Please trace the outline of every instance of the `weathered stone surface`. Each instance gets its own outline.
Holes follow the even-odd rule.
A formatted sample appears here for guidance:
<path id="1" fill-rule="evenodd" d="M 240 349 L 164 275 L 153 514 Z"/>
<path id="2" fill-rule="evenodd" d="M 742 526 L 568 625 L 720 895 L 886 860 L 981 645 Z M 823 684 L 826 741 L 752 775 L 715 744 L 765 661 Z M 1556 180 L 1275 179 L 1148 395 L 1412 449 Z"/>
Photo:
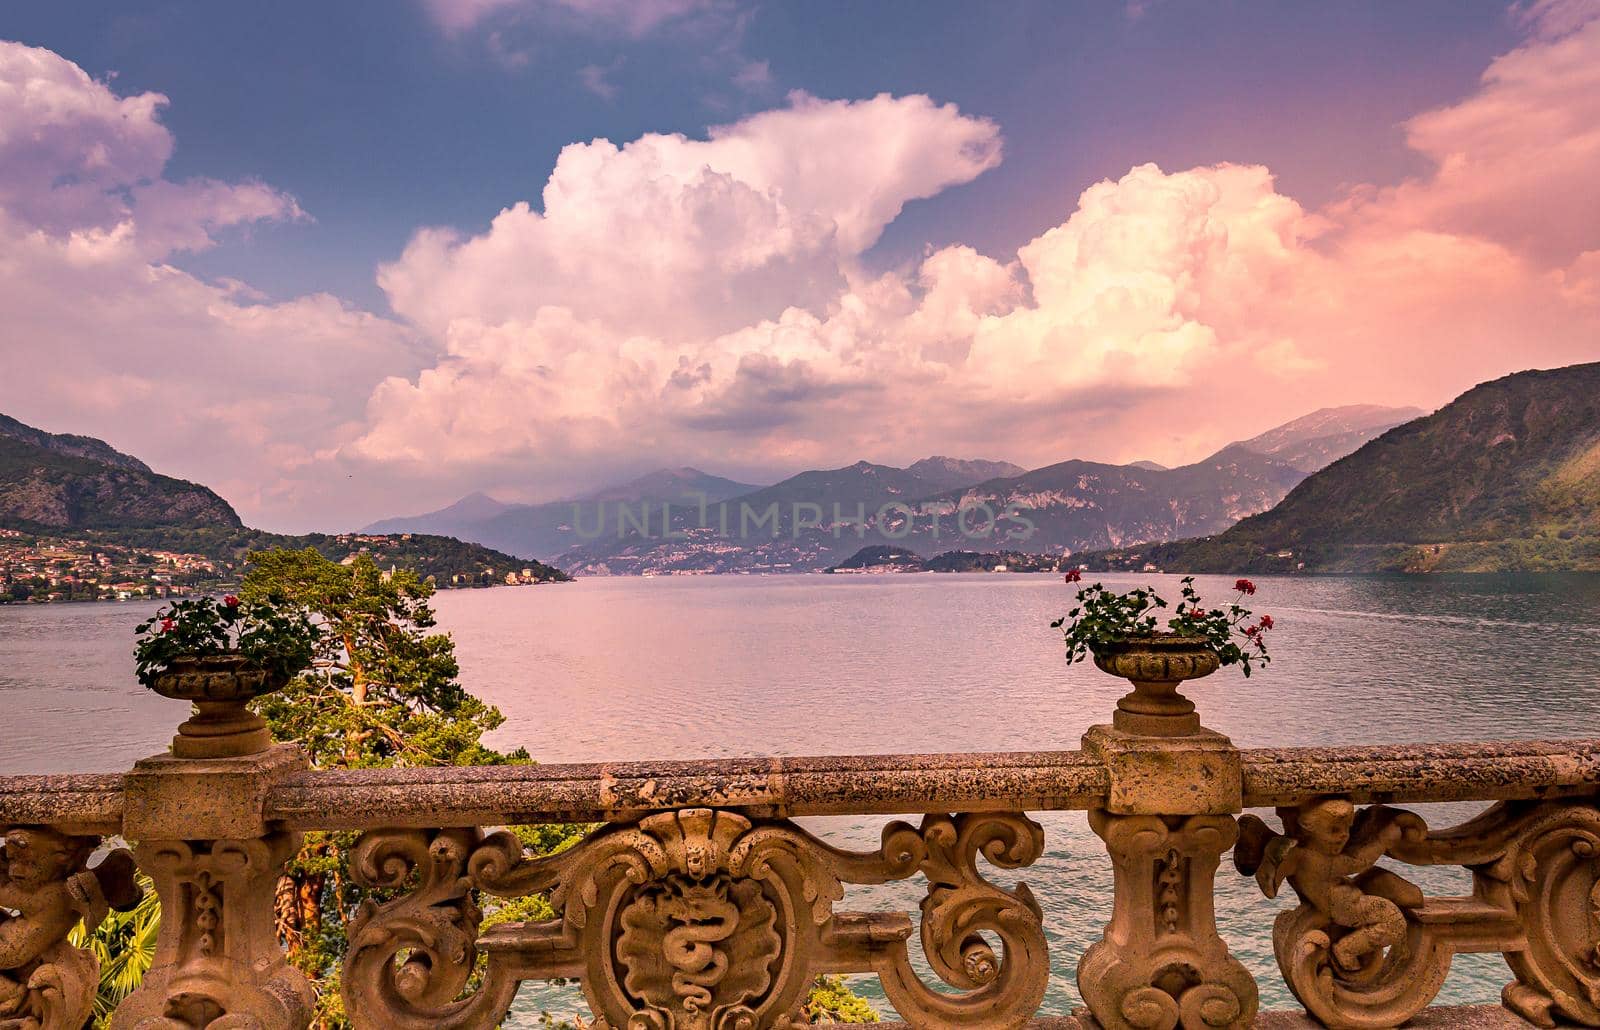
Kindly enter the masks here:
<path id="1" fill-rule="evenodd" d="M 270 788 L 287 776 L 309 768 L 304 754 L 294 745 L 278 745 L 257 754 L 230 758 L 186 759 L 164 754 L 138 761 L 126 780 L 122 832 L 132 840 L 159 840 L 241 839 L 264 836 L 270 829 L 266 803 Z"/>
<path id="2" fill-rule="evenodd" d="M 1528 1030 L 1532 1025 L 1500 1006 L 1441 1006 L 1424 1010 L 1406 1024 L 1407 1030 Z M 1321 1030 L 1320 1024 L 1301 1012 L 1274 1010 L 1259 1013 L 1254 1025 L 1257 1030 Z M 1027 1030 L 1095 1030 L 1097 1024 L 1085 1013 L 1081 1015 L 1031 1020 L 1027 1025 Z M 872 1027 L 878 1030 L 908 1030 L 908 1024 L 896 1022 L 882 1022 L 875 1024 L 847 1024 L 840 1027 Z"/>
<path id="3" fill-rule="evenodd" d="M 1359 803 L 1386 803 L 1470 800 L 1504 800 L 1591 795 L 1600 783 L 1600 740 L 1447 743 L 1247 750 L 1243 752 L 1245 807 L 1269 807 L 1299 804 L 1320 796 L 1341 795 Z"/>
<path id="4" fill-rule="evenodd" d="M 675 801 L 730 807 L 764 818 L 846 813 L 894 814 L 960 810 L 1082 810 L 1104 804 L 1110 793 L 1110 773 L 1094 755 L 1077 751 L 1015 753 L 736 759 L 657 763 L 561 764 L 521 767 L 331 771 L 288 775 L 269 789 L 264 816 L 298 828 L 361 828 L 376 824 L 419 827 L 631 818 L 672 807 Z M 1245 807 L 1273 807 L 1338 794 L 1363 803 L 1582 797 L 1600 788 L 1600 740 L 1576 740 L 1243 750 L 1241 772 Z M 0 776 L 0 822 L 46 824 L 104 833 L 119 831 L 123 806 L 122 775 Z"/>
<path id="5" fill-rule="evenodd" d="M 579 975 L 591 1008 L 612 1027 L 676 1027 L 686 1030 L 788 1026 L 816 973 L 874 972 L 897 1010 L 921 1025 L 1017 1030 L 1044 998 L 1050 970 L 1039 908 L 1024 886 L 1007 891 L 989 883 L 978 870 L 980 857 L 1005 870 L 1032 864 L 1044 850 L 1041 827 L 1019 814 L 929 815 L 918 826 L 890 823 L 877 853 L 841 853 L 785 821 L 754 821 L 736 812 L 682 808 L 607 827 L 556 856 L 529 857 L 513 835 L 468 829 L 374 831 L 360 838 L 351 872 L 366 887 L 412 890 L 384 903 L 365 905 L 351 929 L 351 946 L 342 977 L 347 1011 L 357 1027 L 408 1030 L 462 1030 L 496 1025 L 522 979 Z M 920 921 L 923 952 L 948 989 L 934 990 L 919 979 L 908 955 L 909 919 L 833 911 L 846 883 L 879 884 L 920 874 L 929 882 Z M 547 923 L 501 925 L 480 941 L 473 888 L 509 898 L 546 892 L 559 917 Z M 480 947 L 489 956 L 485 976 L 462 998 Z"/>
<path id="6" fill-rule="evenodd" d="M 144 839 L 134 849 L 140 868 L 154 880 L 163 909 L 154 962 L 136 991 L 120 1004 L 112 1017 L 112 1030 L 171 1030 L 212 1026 L 272 1030 L 304 1030 L 314 1011 L 315 995 L 307 979 L 284 961 L 274 920 L 274 889 L 284 864 L 298 849 L 300 835 L 276 831 L 260 838 L 199 841 Z"/>
<path id="7" fill-rule="evenodd" d="M 1241 806 L 1282 805 L 1283 835 L 1248 816 L 1238 858 L 1272 890 L 1286 879 L 1303 903 L 1278 919 L 1279 960 L 1295 993 L 1330 1026 L 1506 1027 L 1526 1025 L 1503 1009 L 1422 1011 L 1458 951 L 1504 951 L 1513 974 L 1504 1003 L 1542 1027 L 1563 1019 L 1600 1027 L 1600 807 L 1600 741 L 1239 750 L 1202 726 L 1170 676 L 1205 664 L 1129 657 L 1113 667 L 1170 679 L 1136 683 L 1111 725 L 1091 728 L 1083 751 L 779 758 L 508 767 L 311 772 L 292 746 L 221 761 L 158 755 L 125 776 L 0 777 L 0 827 L 25 824 L 45 834 L 127 834 L 163 899 L 156 968 L 115 1017 L 118 1029 L 221 1025 L 297 1030 L 311 1019 L 310 986 L 284 963 L 273 925 L 272 888 L 302 829 L 363 829 L 356 878 L 398 892 L 356 919 L 342 987 L 358 1025 L 406 1030 L 476 1030 L 496 1025 L 520 980 L 576 976 L 608 1026 L 785 1027 L 815 972 L 873 973 L 912 1027 L 1082 1027 L 1076 1019 L 1030 1021 L 1049 980 L 1042 914 L 1027 887 L 991 884 L 981 863 L 1014 870 L 1041 856 L 1043 835 L 1025 810 L 1086 809 L 1117 870 L 1110 925 L 1079 967 L 1080 990 L 1104 1026 L 1121 1030 L 1244 1027 L 1255 1017 L 1256 986 L 1217 933 L 1211 906 L 1215 868 L 1237 833 Z M 790 816 L 921 812 L 921 824 L 889 823 L 878 852 L 842 853 L 803 831 Z M 1356 816 L 1357 806 L 1375 801 L 1501 800 L 1469 824 L 1432 834 L 1406 814 Z M 559 856 L 527 857 L 515 836 L 481 826 L 554 821 L 605 822 L 594 836 Z M 836 911 L 846 884 L 878 884 L 917 876 L 928 883 L 920 913 Z M 1423 898 L 1400 876 L 1372 869 L 1379 856 L 1401 863 L 1469 867 L 1475 888 L 1468 898 Z M 479 932 L 477 895 L 549 894 L 558 919 Z M 93 977 L 66 957 L 58 981 L 73 984 L 63 1020 L 72 1021 Z M 943 988 L 919 980 L 907 954 L 913 932 Z M 0 960 L 0 1005 L 17 1004 L 15 968 Z M 55 880 L 49 877 L 7 897 L 34 909 Z M 1 926 L 5 956 L 40 965 L 35 941 L 19 949 Z M 1300 1027 L 1301 1017 L 1269 1013 L 1257 1026 Z M 486 956 L 482 985 L 468 974 Z M 89 891 L 81 869 L 66 879 Z"/>
<path id="8" fill-rule="evenodd" d="M 87 835 L 110 835 L 120 832 L 124 801 L 124 776 L 120 774 L 66 774 L 0 777 L 0 825 L 49 825 L 68 833 Z"/>
<path id="9" fill-rule="evenodd" d="M 732 808 L 752 817 L 775 818 L 830 814 L 895 814 L 961 811 L 1085 809 L 1106 794 L 1107 770 L 1095 757 L 1073 751 L 981 754 L 810 757 L 479 768 L 345 770 L 291 776 L 271 790 L 267 815 L 297 828 L 362 828 L 377 824 L 418 827 L 535 822 L 625 820 L 692 805 Z"/>
<path id="10" fill-rule="evenodd" d="M 1244 817 L 1233 861 L 1271 897 L 1286 880 L 1300 897 L 1301 906 L 1278 916 L 1273 933 L 1275 955 L 1292 992 L 1323 1025 L 1344 1030 L 1377 1030 L 1402 1024 L 1430 1003 L 1446 979 L 1454 953 L 1502 952 L 1516 978 L 1502 993 L 1505 1004 L 1529 1021 L 1549 1028 L 1559 1019 L 1600 1026 L 1600 965 L 1600 811 L 1594 804 L 1559 801 L 1501 803 L 1462 825 L 1433 833 L 1414 813 L 1378 806 L 1359 811 L 1347 799 L 1326 797 L 1302 806 L 1278 809 L 1285 831 L 1280 836 L 1254 815 Z M 1375 864 L 1385 857 L 1416 865 L 1460 865 L 1472 870 L 1474 892 L 1468 897 L 1430 898 L 1393 870 Z"/>
<path id="11" fill-rule="evenodd" d="M 1203 728 L 1186 737 L 1148 737 L 1128 733 L 1106 725 L 1092 727 L 1084 736 L 1085 752 L 1099 756 L 1106 766 L 1109 781 L 1104 808 L 1112 813 L 1180 815 L 1233 813 L 1241 810 L 1241 757 L 1227 737 Z"/>

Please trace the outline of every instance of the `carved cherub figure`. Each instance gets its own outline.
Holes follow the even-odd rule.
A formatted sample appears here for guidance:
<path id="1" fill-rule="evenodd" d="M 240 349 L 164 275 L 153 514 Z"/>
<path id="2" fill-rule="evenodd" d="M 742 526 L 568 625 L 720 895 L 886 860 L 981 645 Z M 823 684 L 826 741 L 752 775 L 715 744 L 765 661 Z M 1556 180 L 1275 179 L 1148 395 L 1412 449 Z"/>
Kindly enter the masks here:
<path id="1" fill-rule="evenodd" d="M 43 967 L 63 963 L 81 967 L 83 960 L 64 952 L 78 952 L 65 942 L 69 933 L 81 918 L 92 931 L 112 907 L 125 911 L 140 900 L 131 855 L 125 850 L 114 851 L 92 871 L 85 867 L 99 839 L 69 836 L 47 827 L 8 828 L 0 839 L 0 1030 L 37 1026 L 41 1022 L 40 1001 L 34 982 Z M 72 975 L 58 968 L 54 979 Z M 84 957 L 92 966 L 93 960 L 85 951 Z"/>
<path id="2" fill-rule="evenodd" d="M 1266 896 L 1274 898 L 1286 878 L 1304 904 L 1317 910 L 1333 925 L 1346 931 L 1333 943 L 1334 962 L 1347 972 L 1361 969 L 1368 957 L 1401 943 L 1407 935 L 1406 911 L 1420 907 L 1425 899 L 1420 889 L 1397 874 L 1374 865 L 1398 843 L 1427 833 L 1422 819 L 1411 813 L 1375 805 L 1359 812 L 1347 799 L 1331 798 L 1277 811 L 1284 824 L 1284 834 L 1277 834 L 1256 816 L 1246 815 L 1240 818 L 1240 837 L 1235 849 L 1235 865 L 1242 873 L 1255 876 Z"/>

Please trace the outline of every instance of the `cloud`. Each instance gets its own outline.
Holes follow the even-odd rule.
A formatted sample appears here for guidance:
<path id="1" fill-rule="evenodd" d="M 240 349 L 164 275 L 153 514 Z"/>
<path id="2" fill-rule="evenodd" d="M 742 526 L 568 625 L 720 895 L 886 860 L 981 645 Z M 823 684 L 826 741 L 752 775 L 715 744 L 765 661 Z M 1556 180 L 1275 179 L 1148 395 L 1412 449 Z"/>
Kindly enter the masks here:
<path id="1" fill-rule="evenodd" d="M 0 41 L 0 206 L 13 220 L 48 233 L 123 233 L 151 257 L 210 246 L 214 232 L 230 226 L 301 214 L 292 199 L 257 183 L 231 185 L 205 179 L 174 182 L 159 179 L 174 145 L 170 134 L 157 118 L 168 98 L 155 92 L 120 97 L 72 63 L 45 49 Z"/>
<path id="2" fill-rule="evenodd" d="M 621 146 L 602 139 L 566 148 L 543 191 L 543 211 L 518 203 L 475 238 L 427 229 L 380 276 L 396 310 L 445 346 L 440 360 L 416 378 L 390 377 L 373 394 L 366 431 L 342 453 L 352 461 L 422 464 L 446 460 L 479 483 L 557 491 L 601 469 L 695 460 L 727 471 L 910 458 L 933 449 L 1044 463 L 1070 457 L 1195 459 L 1221 444 L 1320 405 L 1357 402 L 1439 404 L 1474 383 L 1518 368 L 1598 359 L 1600 152 L 1600 21 L 1575 18 L 1569 4 L 1524 11 L 1527 41 L 1492 64 L 1473 93 L 1407 123 L 1408 139 L 1432 170 L 1405 182 L 1360 188 L 1316 211 L 1279 192 L 1269 168 L 1231 163 L 1168 172 L 1148 163 L 1086 188 L 1060 222 L 1009 256 L 991 257 L 960 245 L 932 250 L 911 267 L 874 274 L 862 257 L 907 203 L 971 180 L 1000 160 L 995 126 L 918 96 L 843 103 L 796 95 L 786 107 L 711 130 L 706 139 L 651 135 Z"/>
<path id="3" fill-rule="evenodd" d="M 1547 259 L 1571 258 L 1594 243 L 1600 220 L 1600 190 L 1595 187 L 1600 161 L 1600 3 L 1542 3 L 1533 6 L 1524 15 L 1536 36 L 1525 45 L 1495 59 L 1483 74 L 1478 91 L 1460 102 L 1416 116 L 1405 124 L 1408 143 L 1437 166 L 1432 175 L 1354 197 L 1352 203 L 1366 208 L 1358 216 L 1367 221 L 1385 220 L 1396 231 L 1420 227 L 1484 237 L 1520 250 L 1534 250 Z"/>
<path id="4" fill-rule="evenodd" d="M 755 92 L 765 89 L 772 84 L 772 75 L 769 62 L 765 60 L 758 61 L 745 61 L 731 79 L 733 84 L 745 90 Z"/>
<path id="5" fill-rule="evenodd" d="M 396 311 L 443 339 L 457 320 L 492 325 L 533 320 L 543 307 L 562 306 L 623 333 L 654 333 L 678 340 L 720 334 L 781 313 L 786 307 L 822 305 L 837 297 L 847 269 L 909 202 L 970 180 L 999 161 L 1000 138 L 995 124 L 922 97 L 880 97 L 858 102 L 826 101 L 795 93 L 788 106 L 710 130 L 708 140 L 653 133 L 620 147 L 604 139 L 564 147 L 542 192 L 542 212 L 523 201 L 499 213 L 486 233 L 468 240 L 440 228 L 419 232 L 399 259 L 381 269 L 379 279 Z"/>
<path id="6" fill-rule="evenodd" d="M 579 69 L 578 76 L 581 83 L 586 90 L 608 101 L 613 100 L 619 95 L 619 89 L 616 84 L 609 80 L 609 76 L 617 71 L 621 64 L 620 60 L 604 66 L 594 64 L 586 65 Z"/>
<path id="7" fill-rule="evenodd" d="M 302 217 L 293 199 L 263 184 L 162 178 L 173 139 L 157 118 L 167 99 L 155 93 L 121 96 L 53 52 L 0 41 L 0 302 L 5 318 L 6 375 L 0 385 L 0 411 L 56 430 L 100 434 L 164 471 L 207 482 L 256 518 L 301 519 L 320 502 L 321 484 L 305 475 L 320 451 L 352 432 L 379 369 L 418 368 L 412 331 L 321 295 L 268 304 L 241 283 L 206 283 L 164 262 L 175 251 L 204 249 L 227 227 Z"/>
<path id="8" fill-rule="evenodd" d="M 422 0 L 424 10 L 439 28 L 449 35 L 460 35 L 499 17 L 514 15 L 553 18 L 578 27 L 607 32 L 618 32 L 633 38 L 643 37 L 667 24 L 721 9 L 727 5 L 721 0 Z"/>
<path id="9" fill-rule="evenodd" d="M 120 95 L 50 52 L 0 44 L 0 310 L 18 313 L 8 331 L 54 361 L 9 362 L 0 409 L 54 428 L 99 433 L 167 470 L 214 484 L 252 518 L 276 525 L 346 525 L 486 487 L 533 500 L 573 493 L 657 465 L 690 463 L 748 478 L 869 459 L 901 462 L 935 451 L 1043 464 L 1071 457 L 1183 461 L 1319 406 L 1344 403 L 1439 404 L 1476 382 L 1517 369 L 1600 359 L 1600 153 L 1596 149 L 1600 22 L 1569 1 L 1520 9 L 1526 37 L 1456 103 L 1418 114 L 1405 128 L 1427 171 L 1402 182 L 1364 185 L 1317 209 L 1281 192 L 1269 167 L 1225 163 L 1175 170 L 1142 163 L 1091 185 L 1015 253 L 989 255 L 957 242 L 885 270 L 872 248 L 907 205 L 971 183 L 1001 162 L 1001 129 L 990 120 L 920 95 L 832 101 L 795 93 L 785 104 L 691 136 L 650 133 L 622 143 L 598 139 L 566 146 L 534 199 L 511 203 L 479 234 L 424 227 L 378 275 L 397 319 L 380 318 L 321 295 L 269 303 L 241 283 L 200 281 L 167 263 L 236 226 L 303 218 L 292 199 L 260 182 L 169 181 L 160 94 Z"/>

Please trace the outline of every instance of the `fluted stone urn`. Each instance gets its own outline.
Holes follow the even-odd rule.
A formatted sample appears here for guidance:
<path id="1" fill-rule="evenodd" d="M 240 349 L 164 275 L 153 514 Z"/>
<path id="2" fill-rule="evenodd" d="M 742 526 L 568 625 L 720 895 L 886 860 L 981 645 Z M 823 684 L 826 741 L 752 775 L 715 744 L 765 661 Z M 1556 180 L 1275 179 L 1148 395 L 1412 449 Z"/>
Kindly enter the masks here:
<path id="1" fill-rule="evenodd" d="M 1209 675 L 1220 667 L 1220 658 L 1202 636 L 1159 633 L 1093 646 L 1094 664 L 1104 672 L 1130 680 L 1135 689 L 1119 699 L 1112 726 L 1121 731 L 1144 736 L 1184 736 L 1200 731 L 1200 722 L 1193 702 L 1178 691 L 1183 682 Z"/>
<path id="2" fill-rule="evenodd" d="M 164 697 L 193 703 L 192 716 L 180 726 L 171 748 L 174 757 L 191 759 L 240 757 L 261 753 L 269 748 L 271 740 L 266 721 L 248 709 L 248 702 L 281 689 L 288 683 L 288 675 L 250 665 L 248 658 L 236 652 L 209 655 L 177 657 L 151 679 L 152 690 Z"/>

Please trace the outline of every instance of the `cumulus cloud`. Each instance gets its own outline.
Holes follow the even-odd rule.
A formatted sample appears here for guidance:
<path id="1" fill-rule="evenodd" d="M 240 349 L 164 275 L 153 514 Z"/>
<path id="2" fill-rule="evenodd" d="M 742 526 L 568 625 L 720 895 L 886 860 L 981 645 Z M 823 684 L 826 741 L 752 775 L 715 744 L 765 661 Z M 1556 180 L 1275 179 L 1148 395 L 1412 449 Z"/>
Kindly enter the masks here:
<path id="1" fill-rule="evenodd" d="M 505 485 L 574 483 L 600 466 L 691 460 L 731 469 L 907 459 L 929 449 L 970 451 L 1040 463 L 1071 457 L 1192 459 L 1245 432 L 1329 403 L 1439 403 L 1475 382 L 1521 367 L 1595 359 L 1600 137 L 1600 21 L 1550 1 L 1522 12 L 1528 41 L 1492 64 L 1474 93 L 1408 123 L 1408 139 L 1433 170 L 1403 183 L 1361 188 L 1317 211 L 1279 192 L 1269 168 L 1226 164 L 1169 172 L 1148 164 L 1087 188 L 1064 219 L 1010 256 L 992 257 L 958 245 L 932 251 L 912 267 L 871 275 L 860 258 L 907 202 L 971 180 L 999 160 L 997 127 L 920 96 L 831 103 L 797 95 L 787 107 L 712 130 L 705 140 L 650 135 L 620 147 L 602 139 L 566 148 L 544 190 L 542 210 L 518 203 L 475 238 L 424 230 L 380 278 L 397 311 L 446 344 L 441 360 L 417 378 L 389 378 L 373 393 L 367 430 L 345 453 L 372 462 L 449 460 Z"/>
<path id="2" fill-rule="evenodd" d="M 159 121 L 160 95 L 119 96 L 56 55 L 15 46 L 0 55 L 0 299 L 22 335 L 62 361 L 29 364 L 0 384 L 0 410 L 50 412 L 50 427 L 102 433 L 153 461 L 218 486 L 253 518 L 349 523 L 487 488 L 534 500 L 583 490 L 654 465 L 692 463 L 747 478 L 858 460 L 906 461 L 935 450 L 1040 464 L 1071 458 L 1186 460 L 1323 404 L 1438 404 L 1477 382 L 1517 369 L 1600 359 L 1599 24 L 1591 3 L 1545 0 L 1520 11 L 1528 35 L 1456 103 L 1414 117 L 1405 132 L 1429 170 L 1405 182 L 1365 185 L 1315 210 L 1280 191 L 1269 168 L 1252 165 L 1117 169 L 1013 254 L 986 254 L 957 243 L 885 271 L 869 252 L 907 205 L 975 181 L 1002 159 L 998 125 L 921 95 L 832 101 L 795 93 L 784 105 L 705 132 L 576 143 L 563 150 L 536 200 L 514 202 L 477 235 L 426 227 L 378 275 L 399 321 L 382 319 L 319 296 L 269 304 L 239 284 L 202 282 L 164 263 L 173 251 L 203 247 L 229 226 L 300 217 L 293 200 L 260 183 L 173 182 L 161 174 L 172 143 Z"/>
<path id="3" fill-rule="evenodd" d="M 162 174 L 173 140 L 158 118 L 167 98 L 151 93 L 123 97 L 51 51 L 0 41 L 0 305 L 5 313 L 5 375 L 0 385 L 0 410 L 52 430 L 101 434 L 164 471 L 207 482 L 256 518 L 297 521 L 326 497 L 305 474 L 321 451 L 353 431 L 378 369 L 417 368 L 411 331 L 321 295 L 268 304 L 242 284 L 204 282 L 164 262 L 175 251 L 204 249 L 227 227 L 300 216 L 293 199 L 262 184 L 166 179 Z"/>
<path id="4" fill-rule="evenodd" d="M 0 208 L 18 222 L 56 235 L 75 233 L 126 234 L 150 257 L 210 246 L 213 231 L 257 220 L 299 216 L 292 199 L 258 183 L 226 184 L 204 179 L 175 183 L 159 178 L 172 150 L 173 138 L 157 118 L 168 98 L 155 92 L 122 97 L 49 50 L 0 42 L 0 169 Z"/>
<path id="5" fill-rule="evenodd" d="M 542 193 L 542 211 L 523 201 L 502 212 L 483 235 L 464 240 L 448 229 L 419 232 L 399 260 L 382 268 L 379 279 L 396 311 L 442 338 L 458 320 L 494 325 L 531 320 L 545 306 L 562 306 L 625 334 L 646 332 L 680 340 L 719 334 L 797 306 L 820 305 L 838 296 L 847 269 L 909 202 L 970 180 L 1000 160 L 999 132 L 993 123 L 921 97 L 880 97 L 858 102 L 824 101 L 796 93 L 787 106 L 711 130 L 706 140 L 653 133 L 620 147 L 604 139 L 564 147 Z"/>

